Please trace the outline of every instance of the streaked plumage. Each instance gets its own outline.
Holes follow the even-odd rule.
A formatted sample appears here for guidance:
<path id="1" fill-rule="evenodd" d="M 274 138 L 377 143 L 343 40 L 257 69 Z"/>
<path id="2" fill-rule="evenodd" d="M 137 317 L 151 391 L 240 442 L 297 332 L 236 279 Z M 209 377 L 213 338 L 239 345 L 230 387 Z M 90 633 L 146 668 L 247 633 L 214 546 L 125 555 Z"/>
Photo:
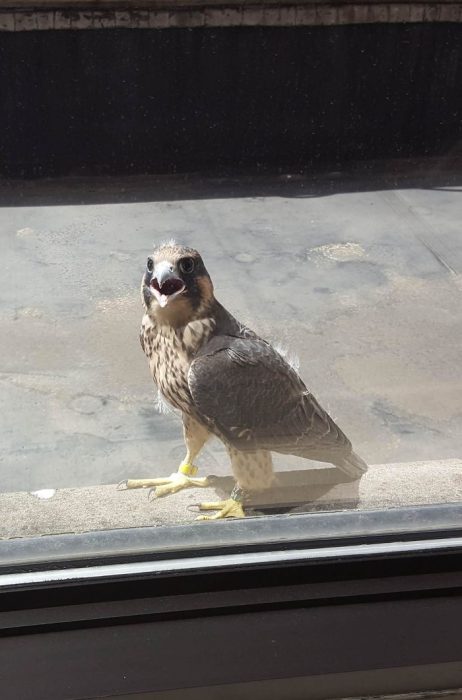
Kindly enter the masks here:
<path id="1" fill-rule="evenodd" d="M 273 476 L 271 452 L 295 455 L 308 459 L 333 463 L 352 478 L 359 478 L 367 468 L 365 462 L 353 452 L 350 441 L 308 390 L 299 375 L 271 345 L 241 324 L 215 299 L 211 280 L 197 251 L 173 244 L 159 246 L 149 260 L 142 284 L 142 297 L 146 312 L 142 322 L 141 341 L 154 380 L 166 400 L 183 414 L 187 451 L 186 462 L 189 466 L 211 433 L 218 436 L 227 447 L 238 486 L 246 492 L 271 486 Z"/>

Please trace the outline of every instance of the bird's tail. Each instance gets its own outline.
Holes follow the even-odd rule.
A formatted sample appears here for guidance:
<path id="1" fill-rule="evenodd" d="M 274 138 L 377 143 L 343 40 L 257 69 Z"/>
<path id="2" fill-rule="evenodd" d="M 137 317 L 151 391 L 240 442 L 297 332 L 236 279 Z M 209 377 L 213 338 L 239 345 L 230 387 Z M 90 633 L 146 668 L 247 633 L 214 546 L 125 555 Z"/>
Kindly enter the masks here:
<path id="1" fill-rule="evenodd" d="M 363 474 L 368 470 L 368 466 L 365 461 L 354 452 L 353 451 L 349 454 L 339 459 L 334 464 L 349 476 L 355 479 L 359 478 Z"/>

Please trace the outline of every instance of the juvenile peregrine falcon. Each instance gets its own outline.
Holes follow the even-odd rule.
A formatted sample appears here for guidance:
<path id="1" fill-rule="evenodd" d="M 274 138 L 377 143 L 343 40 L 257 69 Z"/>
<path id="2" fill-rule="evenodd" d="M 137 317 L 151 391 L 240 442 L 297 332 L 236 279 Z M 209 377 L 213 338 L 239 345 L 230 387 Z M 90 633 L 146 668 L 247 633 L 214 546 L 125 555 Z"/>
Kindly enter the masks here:
<path id="1" fill-rule="evenodd" d="M 243 502 L 246 493 L 269 488 L 273 480 L 272 451 L 335 464 L 351 478 L 359 478 L 367 469 L 367 465 L 352 449 L 351 443 L 306 387 L 296 371 L 264 340 L 236 320 L 215 298 L 212 281 L 197 250 L 170 243 L 159 246 L 148 259 L 140 288 L 145 309 L 140 337 L 153 379 L 164 398 L 174 407 L 182 412 L 186 455 L 177 472 L 165 478 L 130 480 L 122 483 L 128 488 L 153 486 L 158 497 L 191 486 L 209 486 L 208 478 L 198 478 L 194 460 L 207 440 L 213 435 L 221 439 L 228 451 L 236 484 L 230 498 L 224 502 L 200 504 L 201 510 L 218 510 L 215 515 L 198 517 L 203 520 L 230 517 L 244 517 Z"/>

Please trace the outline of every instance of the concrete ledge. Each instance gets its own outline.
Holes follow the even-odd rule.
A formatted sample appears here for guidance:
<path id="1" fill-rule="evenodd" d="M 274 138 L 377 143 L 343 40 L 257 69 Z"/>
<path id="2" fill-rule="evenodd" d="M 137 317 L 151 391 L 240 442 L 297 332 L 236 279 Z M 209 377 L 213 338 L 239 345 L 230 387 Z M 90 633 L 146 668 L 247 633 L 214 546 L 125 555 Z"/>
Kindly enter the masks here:
<path id="1" fill-rule="evenodd" d="M 391 3 L 311 2 L 274 2 L 267 0 L 263 3 L 254 0 L 244 4 L 241 0 L 230 0 L 218 6 L 215 0 L 177 2 L 166 0 L 138 5 L 135 9 L 130 7 L 130 3 L 106 2 L 96 4 L 92 2 L 65 2 L 15 3 L 13 7 L 0 11 L 0 32 L 18 32 L 44 30 L 80 30 L 114 28 L 147 29 L 246 26 L 323 26 L 380 23 L 462 22 L 462 3 L 445 2 Z"/>
<path id="2" fill-rule="evenodd" d="M 207 489 L 190 489 L 165 498 L 149 501 L 147 492 L 142 490 L 117 491 L 114 484 L 83 488 L 62 489 L 55 492 L 15 493 L 0 494 L 0 538 L 4 539 L 133 527 L 184 524 L 193 521 L 197 514 L 193 506 L 201 501 L 219 500 L 229 494 L 233 484 L 232 478 L 215 478 L 214 487 Z M 333 468 L 292 471 L 278 474 L 278 485 L 264 496 L 254 501 L 248 509 L 249 515 L 266 513 L 303 512 L 350 509 L 361 510 L 407 506 L 462 502 L 462 459 L 375 465 L 359 481 L 345 482 L 343 476 Z"/>

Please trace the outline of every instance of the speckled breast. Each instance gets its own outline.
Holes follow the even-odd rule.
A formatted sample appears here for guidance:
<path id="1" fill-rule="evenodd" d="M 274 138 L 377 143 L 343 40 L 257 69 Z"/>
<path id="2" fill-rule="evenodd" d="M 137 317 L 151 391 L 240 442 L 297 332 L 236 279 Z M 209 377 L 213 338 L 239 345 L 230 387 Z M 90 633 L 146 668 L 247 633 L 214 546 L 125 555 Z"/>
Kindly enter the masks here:
<path id="1" fill-rule="evenodd" d="M 194 321 L 182 328 L 176 329 L 169 326 L 157 326 L 152 323 L 151 319 L 144 317 L 141 329 L 141 338 L 144 351 L 149 360 L 149 364 L 152 376 L 157 386 L 164 397 L 171 405 L 185 413 L 190 413 L 192 401 L 188 385 L 188 373 L 190 365 L 197 351 L 207 340 L 213 329 L 213 321 L 209 319 Z"/>

